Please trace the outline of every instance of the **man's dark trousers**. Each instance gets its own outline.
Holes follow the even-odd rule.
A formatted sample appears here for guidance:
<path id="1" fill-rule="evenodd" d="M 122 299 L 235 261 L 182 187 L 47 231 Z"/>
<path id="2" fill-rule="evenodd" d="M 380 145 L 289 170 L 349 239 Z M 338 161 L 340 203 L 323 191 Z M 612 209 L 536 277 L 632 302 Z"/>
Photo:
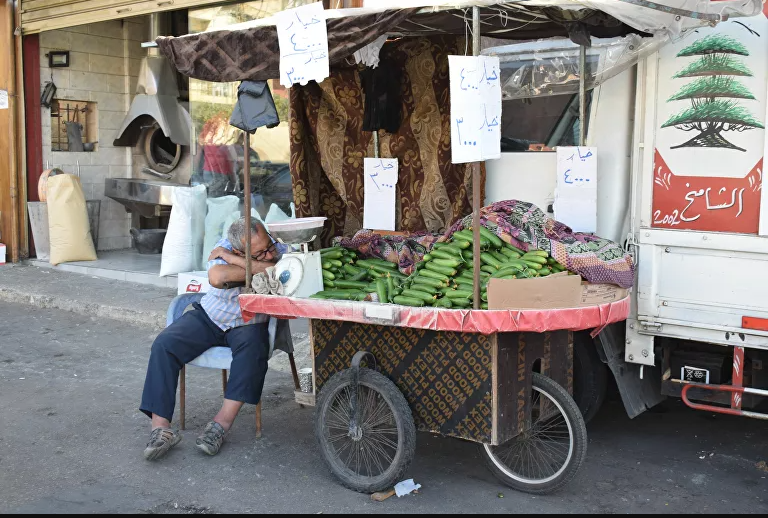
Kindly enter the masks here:
<path id="1" fill-rule="evenodd" d="M 233 358 L 225 398 L 231 400 L 255 405 L 259 403 L 268 366 L 269 342 L 267 323 L 242 326 L 224 332 L 213 322 L 199 305 L 195 303 L 193 311 L 189 311 L 158 335 L 152 347 L 140 410 L 150 417 L 154 414 L 171 421 L 174 412 L 179 374 L 183 366 L 214 346 L 231 347 Z"/>

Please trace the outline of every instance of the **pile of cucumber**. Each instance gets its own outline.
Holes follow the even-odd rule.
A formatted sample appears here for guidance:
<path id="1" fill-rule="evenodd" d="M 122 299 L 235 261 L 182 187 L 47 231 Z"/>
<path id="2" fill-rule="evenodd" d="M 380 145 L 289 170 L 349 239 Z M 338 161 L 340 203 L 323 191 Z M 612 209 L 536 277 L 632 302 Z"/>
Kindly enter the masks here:
<path id="1" fill-rule="evenodd" d="M 393 298 L 394 303 L 410 306 L 419 306 L 430 305 L 436 307 L 461 309 L 473 307 L 474 289 L 473 233 L 470 229 L 454 232 L 450 241 L 435 244 L 431 252 L 417 265 L 415 274 L 407 279 L 399 296 Z M 497 236 L 482 226 L 480 230 L 481 248 L 481 309 L 488 309 L 487 296 L 487 286 L 490 278 L 511 279 L 531 278 L 545 276 L 566 270 L 544 250 L 530 250 L 526 252 L 504 242 Z"/>
<path id="2" fill-rule="evenodd" d="M 360 259 L 357 251 L 341 247 L 333 247 L 321 250 L 322 266 L 322 273 L 324 280 L 324 290 L 310 297 L 316 299 L 332 299 L 339 300 L 391 302 L 407 277 L 399 272 L 396 264 L 380 259 Z M 376 297 L 371 296 L 376 293 Z"/>
<path id="3" fill-rule="evenodd" d="M 324 282 L 324 289 L 310 298 L 361 301 L 374 301 L 414 307 L 428 306 L 460 309 L 473 307 L 474 283 L 473 233 L 469 228 L 454 233 L 449 241 L 436 244 L 417 266 L 412 276 L 407 277 L 399 272 L 396 264 L 380 259 L 360 259 L 357 251 L 340 247 L 327 248 L 321 251 Z M 481 309 L 488 309 L 487 286 L 491 278 L 516 279 L 542 277 L 567 270 L 544 250 L 531 250 L 525 252 L 503 241 L 484 227 L 480 227 L 481 251 Z"/>

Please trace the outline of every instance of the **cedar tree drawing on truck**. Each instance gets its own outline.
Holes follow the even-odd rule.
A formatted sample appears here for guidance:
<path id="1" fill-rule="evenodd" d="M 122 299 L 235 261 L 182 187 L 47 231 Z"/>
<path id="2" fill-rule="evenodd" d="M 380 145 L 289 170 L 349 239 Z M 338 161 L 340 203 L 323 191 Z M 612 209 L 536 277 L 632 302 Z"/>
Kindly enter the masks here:
<path id="1" fill-rule="evenodd" d="M 754 95 L 736 78 L 741 77 L 752 77 L 754 73 L 736 56 L 749 56 L 749 52 L 745 46 L 731 37 L 715 34 L 698 40 L 678 53 L 677 57 L 694 57 L 698 58 L 676 74 L 673 79 L 690 78 L 697 78 L 685 85 L 666 102 L 690 100 L 690 107 L 671 117 L 661 127 L 673 127 L 686 132 L 696 132 L 694 137 L 683 143 L 671 148 L 675 149 L 695 147 L 724 148 L 742 151 L 746 150 L 731 143 L 722 134 L 729 132 L 741 132 L 764 127 L 748 110 L 740 104 L 739 100 L 755 100 Z"/>

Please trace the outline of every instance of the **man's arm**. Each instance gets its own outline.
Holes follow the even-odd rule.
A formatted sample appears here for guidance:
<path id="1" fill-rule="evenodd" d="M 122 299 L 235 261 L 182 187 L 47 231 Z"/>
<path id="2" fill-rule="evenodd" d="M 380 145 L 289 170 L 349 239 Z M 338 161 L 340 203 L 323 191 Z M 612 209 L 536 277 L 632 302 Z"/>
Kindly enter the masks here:
<path id="1" fill-rule="evenodd" d="M 239 283 L 245 282 L 246 273 L 245 271 L 246 259 L 231 252 L 224 249 L 217 249 L 217 258 L 223 259 L 227 264 L 221 264 L 212 266 L 208 272 L 209 278 L 209 282 L 214 288 L 224 289 L 226 284 Z M 263 273 L 268 267 L 274 266 L 273 263 L 250 260 L 253 274 Z"/>

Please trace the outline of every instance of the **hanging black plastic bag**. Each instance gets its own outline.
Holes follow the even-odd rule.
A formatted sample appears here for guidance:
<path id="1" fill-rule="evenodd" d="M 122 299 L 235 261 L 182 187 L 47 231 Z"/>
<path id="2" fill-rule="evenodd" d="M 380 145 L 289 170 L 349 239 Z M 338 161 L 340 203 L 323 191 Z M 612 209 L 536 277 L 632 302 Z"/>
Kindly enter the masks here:
<path id="1" fill-rule="evenodd" d="M 272 95 L 266 81 L 242 81 L 238 89 L 238 98 L 229 121 L 230 125 L 253 134 L 257 128 L 265 126 L 271 128 L 278 126 L 280 122 Z"/>

